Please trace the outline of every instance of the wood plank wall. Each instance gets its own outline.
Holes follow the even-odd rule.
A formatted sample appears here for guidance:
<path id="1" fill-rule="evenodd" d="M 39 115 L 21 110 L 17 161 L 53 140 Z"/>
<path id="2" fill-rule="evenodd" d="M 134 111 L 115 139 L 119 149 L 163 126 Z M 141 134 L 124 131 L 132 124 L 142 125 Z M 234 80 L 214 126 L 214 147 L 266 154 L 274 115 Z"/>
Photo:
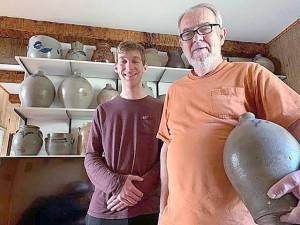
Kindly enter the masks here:
<path id="1" fill-rule="evenodd" d="M 4 137 L 3 144 L 1 147 L 0 156 L 4 156 L 7 154 L 7 150 L 9 135 L 11 133 L 15 133 L 19 126 L 20 119 L 18 115 L 17 114 L 13 112 L 13 107 L 18 106 L 20 105 L 18 104 L 11 104 L 9 101 L 9 95 L 0 85 L 0 126 L 5 129 L 5 133 Z"/>
<path id="2" fill-rule="evenodd" d="M 290 26 L 283 32 L 269 43 L 269 52 L 271 56 L 277 58 L 281 63 L 281 73 L 287 76 L 286 83 L 292 88 L 300 94 L 300 35 L 300 18 L 295 23 Z"/>

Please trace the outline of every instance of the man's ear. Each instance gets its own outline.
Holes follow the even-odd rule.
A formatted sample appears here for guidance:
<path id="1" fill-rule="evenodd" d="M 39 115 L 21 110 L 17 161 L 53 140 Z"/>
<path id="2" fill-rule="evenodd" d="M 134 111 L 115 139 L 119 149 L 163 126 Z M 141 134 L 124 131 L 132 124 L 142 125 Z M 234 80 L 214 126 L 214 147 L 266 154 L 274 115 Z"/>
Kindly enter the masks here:
<path id="1" fill-rule="evenodd" d="M 182 41 L 179 37 L 179 44 L 182 50 Z"/>
<path id="2" fill-rule="evenodd" d="M 220 31 L 220 38 L 221 46 L 224 44 L 227 33 L 227 29 L 225 28 L 221 28 Z"/>
<path id="3" fill-rule="evenodd" d="M 117 69 L 117 65 L 115 63 L 114 67 L 114 71 L 117 73 L 118 73 Z"/>
<path id="4" fill-rule="evenodd" d="M 148 64 L 146 64 L 142 67 L 144 67 L 144 71 L 146 71 L 148 68 Z"/>

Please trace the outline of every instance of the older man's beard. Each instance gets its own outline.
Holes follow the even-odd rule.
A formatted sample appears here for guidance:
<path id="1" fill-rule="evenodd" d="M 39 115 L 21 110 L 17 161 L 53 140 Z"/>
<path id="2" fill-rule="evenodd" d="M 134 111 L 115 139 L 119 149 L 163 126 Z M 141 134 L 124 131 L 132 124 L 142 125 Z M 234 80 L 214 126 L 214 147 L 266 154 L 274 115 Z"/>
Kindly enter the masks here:
<path id="1" fill-rule="evenodd" d="M 194 58 L 192 55 L 191 57 L 187 57 L 188 62 L 195 68 L 200 68 L 207 71 L 208 70 L 210 70 L 214 65 L 217 60 L 220 56 L 215 53 L 210 53 L 209 55 L 204 58 Z"/>

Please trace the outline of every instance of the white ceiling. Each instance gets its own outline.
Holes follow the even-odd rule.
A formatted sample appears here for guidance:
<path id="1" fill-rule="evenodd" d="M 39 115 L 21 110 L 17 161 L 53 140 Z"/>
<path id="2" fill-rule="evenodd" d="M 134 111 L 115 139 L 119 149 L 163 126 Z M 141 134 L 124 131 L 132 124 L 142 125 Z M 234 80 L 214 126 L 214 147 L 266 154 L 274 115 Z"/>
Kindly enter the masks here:
<path id="1" fill-rule="evenodd" d="M 170 34 L 177 34 L 177 19 L 183 11 L 192 6 L 201 3 L 197 0 L 103 0 L 4 0 L 0 0 L 0 16 L 18 17 L 39 20 L 104 27 L 124 29 L 159 33 Z M 246 41 L 251 42 L 267 43 L 300 17 L 300 0 L 246 0 L 205 0 L 219 8 L 223 16 L 224 24 L 228 29 L 228 40 Z"/>

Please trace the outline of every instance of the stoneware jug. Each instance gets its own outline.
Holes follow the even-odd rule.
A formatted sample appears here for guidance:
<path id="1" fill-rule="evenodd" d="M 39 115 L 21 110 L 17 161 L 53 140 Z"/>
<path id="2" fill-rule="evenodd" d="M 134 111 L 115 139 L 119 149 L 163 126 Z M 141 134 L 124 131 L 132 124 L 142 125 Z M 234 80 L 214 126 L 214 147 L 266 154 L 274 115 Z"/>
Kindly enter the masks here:
<path id="1" fill-rule="evenodd" d="M 15 155 L 20 156 L 37 155 L 39 152 L 42 146 L 43 142 L 43 135 L 38 126 L 28 125 L 22 125 L 13 137 L 11 149 L 15 152 Z"/>
<path id="2" fill-rule="evenodd" d="M 281 225 L 286 224 L 279 221 L 279 216 L 288 212 L 297 205 L 297 200 L 292 194 L 288 194 L 279 199 L 273 200 L 266 195 L 270 187 L 286 175 L 298 169 L 300 164 L 300 148 L 296 139 L 284 128 L 272 122 L 255 118 L 254 114 L 248 112 L 240 116 L 238 125 L 232 130 L 225 143 L 224 150 L 224 165 L 226 173 L 233 186 L 250 212 L 255 222 L 260 225 Z"/>
<path id="3" fill-rule="evenodd" d="M 86 53 L 83 50 L 83 44 L 78 41 L 71 43 L 71 49 L 69 50 L 68 51 L 65 57 L 65 59 L 73 60 L 86 61 L 88 60 Z"/>
<path id="4" fill-rule="evenodd" d="M 114 98 L 119 95 L 117 91 L 112 88 L 111 84 L 106 84 L 105 88 L 104 88 L 98 93 L 97 98 L 97 105 L 102 104 L 108 101 L 113 99 Z"/>
<path id="5" fill-rule="evenodd" d="M 257 54 L 254 58 L 253 61 L 263 66 L 269 70 L 274 73 L 275 71 L 275 67 L 273 62 L 268 58 L 267 57 L 263 57 L 261 54 Z"/>
<path id="6" fill-rule="evenodd" d="M 92 101 L 93 97 L 93 90 L 91 85 L 85 78 L 81 77 L 81 73 L 75 72 L 70 76 L 64 79 L 59 86 L 58 91 L 58 96 L 61 103 L 67 108 L 81 108 L 83 109 L 88 108 Z"/>
<path id="7" fill-rule="evenodd" d="M 159 51 L 154 48 L 148 48 L 146 49 L 145 50 L 145 60 L 147 65 L 152 66 L 156 66 L 160 67 L 161 65 L 161 58 L 158 53 L 158 52 Z"/>
<path id="8" fill-rule="evenodd" d="M 80 155 L 85 155 L 86 151 L 87 143 L 90 130 L 91 126 L 91 122 L 89 122 L 87 123 L 81 127 L 78 128 L 78 134 L 77 149 L 77 153 Z"/>
<path id="9" fill-rule="evenodd" d="M 94 50 L 91 60 L 92 61 L 99 62 L 114 63 L 114 59 L 113 55 L 111 51 L 111 47 L 109 43 L 101 41 L 96 43 L 96 50 Z"/>
<path id="10" fill-rule="evenodd" d="M 52 103 L 55 97 L 55 88 L 53 84 L 50 79 L 47 78 L 42 71 L 37 72 L 39 73 L 33 75 L 29 75 L 21 84 L 19 95 L 22 106 L 31 107 L 49 107 Z"/>
<path id="11" fill-rule="evenodd" d="M 168 57 L 168 61 L 166 65 L 166 67 L 181 68 L 185 68 L 185 65 L 178 51 L 176 50 L 171 50 L 167 52 Z"/>

